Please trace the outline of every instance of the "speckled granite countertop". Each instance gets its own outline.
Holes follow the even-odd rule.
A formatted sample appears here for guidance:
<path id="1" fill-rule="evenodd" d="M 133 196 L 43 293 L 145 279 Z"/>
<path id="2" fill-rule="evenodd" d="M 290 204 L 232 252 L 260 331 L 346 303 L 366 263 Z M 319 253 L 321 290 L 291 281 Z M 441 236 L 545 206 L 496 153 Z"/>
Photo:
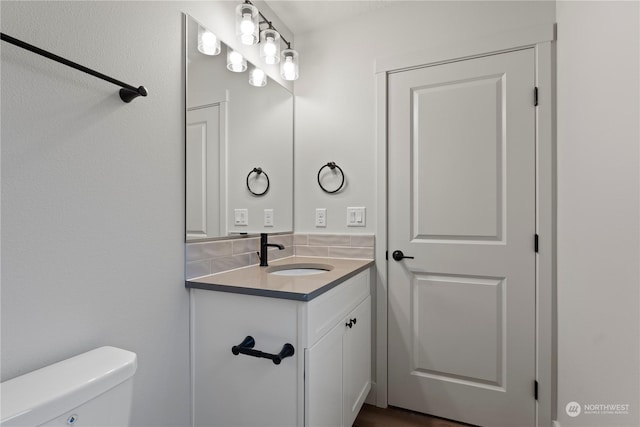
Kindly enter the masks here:
<path id="1" fill-rule="evenodd" d="M 192 288 L 278 298 L 304 301 L 308 301 L 329 290 L 351 277 L 370 267 L 374 264 L 374 260 L 306 257 L 294 256 L 269 262 L 269 267 L 261 267 L 256 265 L 188 280 L 184 285 L 188 288 Z M 318 274 L 302 276 L 283 276 L 269 273 L 278 266 L 298 264 L 303 268 L 305 264 L 322 264 L 332 266 L 332 270 Z"/>

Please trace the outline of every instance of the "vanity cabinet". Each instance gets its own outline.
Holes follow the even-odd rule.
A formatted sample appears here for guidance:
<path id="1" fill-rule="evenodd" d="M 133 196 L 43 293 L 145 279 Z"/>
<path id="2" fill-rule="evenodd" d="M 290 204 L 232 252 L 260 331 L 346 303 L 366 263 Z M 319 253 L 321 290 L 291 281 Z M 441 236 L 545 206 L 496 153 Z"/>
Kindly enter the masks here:
<path id="1" fill-rule="evenodd" d="M 370 295 L 345 317 L 329 332 L 310 348 L 305 350 L 306 371 L 310 374 L 306 385 L 306 425 L 310 427 L 343 426 L 351 427 L 370 390 L 371 358 L 371 298 Z"/>
<path id="2" fill-rule="evenodd" d="M 295 426 L 350 427 L 362 405 L 371 387 L 371 317 L 370 270 L 366 269 L 308 301 L 191 288 L 191 318 L 193 425 L 200 427 L 220 426 L 231 427 Z M 285 343 L 292 344 L 296 352 L 276 365 L 269 359 L 231 353 L 232 347 L 240 344 L 249 335 L 256 341 L 254 349 L 269 353 L 279 353 Z"/>

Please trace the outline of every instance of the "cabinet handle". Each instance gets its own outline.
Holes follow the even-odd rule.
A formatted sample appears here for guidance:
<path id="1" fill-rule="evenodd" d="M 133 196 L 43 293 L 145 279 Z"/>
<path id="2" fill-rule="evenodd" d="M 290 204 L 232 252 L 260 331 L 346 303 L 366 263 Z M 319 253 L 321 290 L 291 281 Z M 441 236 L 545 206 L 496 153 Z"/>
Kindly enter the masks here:
<path id="1" fill-rule="evenodd" d="M 284 344 L 281 351 L 277 354 L 272 354 L 253 349 L 255 345 L 255 341 L 253 337 L 247 336 L 240 344 L 232 347 L 232 352 L 234 355 L 245 354 L 253 357 L 264 358 L 272 360 L 274 364 L 279 365 L 284 358 L 290 357 L 295 354 L 295 350 L 292 344 L 288 343 Z"/>
<path id="2" fill-rule="evenodd" d="M 354 319 L 349 319 L 351 320 L 347 323 L 345 323 L 345 326 L 351 328 L 357 323 L 357 318 L 352 318 Z"/>

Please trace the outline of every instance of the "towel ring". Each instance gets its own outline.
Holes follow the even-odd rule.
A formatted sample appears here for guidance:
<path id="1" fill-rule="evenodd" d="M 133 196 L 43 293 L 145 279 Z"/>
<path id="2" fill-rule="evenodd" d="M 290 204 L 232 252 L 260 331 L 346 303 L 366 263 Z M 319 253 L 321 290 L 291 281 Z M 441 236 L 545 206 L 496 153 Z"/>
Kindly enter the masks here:
<path id="1" fill-rule="evenodd" d="M 318 172 L 317 179 L 319 185 L 322 190 L 327 193 L 332 194 L 337 192 L 341 190 L 344 185 L 345 179 L 344 173 L 342 169 L 334 162 L 329 162 L 322 166 Z M 342 179 L 340 185 L 337 189 L 333 190 L 327 190 L 322 184 L 320 178 L 321 173 L 325 167 L 329 167 L 333 171 L 337 168 L 340 172 Z"/>
<path id="2" fill-rule="evenodd" d="M 256 167 L 251 170 L 247 176 L 246 181 L 247 188 L 253 195 L 258 196 L 262 196 L 267 193 L 270 187 L 270 183 L 268 175 L 260 167 Z M 262 192 L 261 193 L 255 192 L 252 190 L 249 182 L 250 177 L 254 172 L 258 177 L 262 174 L 264 175 L 267 181 L 267 185 L 266 189 Z"/>

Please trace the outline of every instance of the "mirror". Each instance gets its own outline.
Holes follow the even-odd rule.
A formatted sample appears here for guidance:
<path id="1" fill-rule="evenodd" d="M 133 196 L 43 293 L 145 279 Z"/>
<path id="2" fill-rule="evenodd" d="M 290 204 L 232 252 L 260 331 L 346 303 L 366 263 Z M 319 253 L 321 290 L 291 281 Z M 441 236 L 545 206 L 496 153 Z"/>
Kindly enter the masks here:
<path id="1" fill-rule="evenodd" d="M 198 50 L 198 33 L 200 24 L 187 14 L 185 35 L 186 67 L 186 240 L 191 241 L 265 232 L 293 232 L 293 96 L 288 90 L 267 76 L 266 86 L 258 87 L 249 84 L 249 74 L 255 65 L 248 63 L 245 72 L 232 72 L 227 69 L 227 45 L 221 43 L 220 54 L 207 56 Z"/>

